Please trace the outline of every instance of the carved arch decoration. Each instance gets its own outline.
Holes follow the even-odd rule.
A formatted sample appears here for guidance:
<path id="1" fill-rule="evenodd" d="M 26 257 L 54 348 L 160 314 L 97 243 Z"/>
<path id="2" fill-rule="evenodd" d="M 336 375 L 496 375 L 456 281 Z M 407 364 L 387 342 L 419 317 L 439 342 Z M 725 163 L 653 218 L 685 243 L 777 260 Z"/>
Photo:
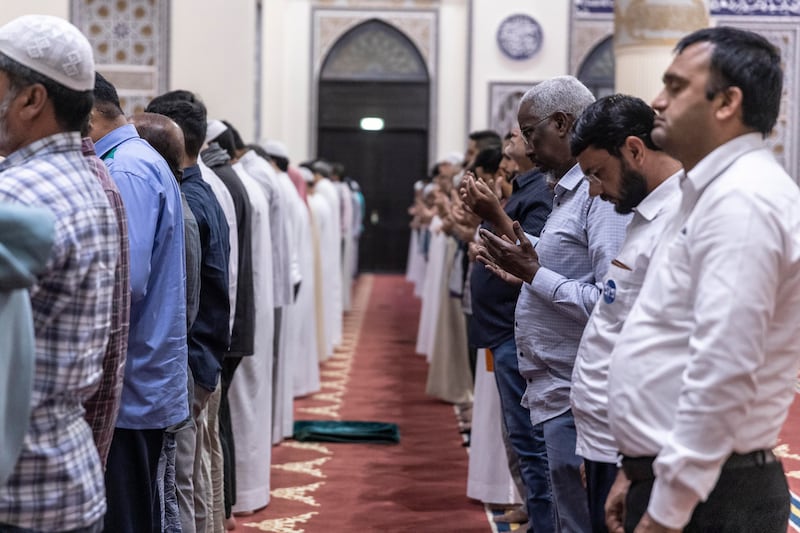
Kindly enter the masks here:
<path id="1" fill-rule="evenodd" d="M 399 10 L 387 9 L 331 8 L 313 7 L 311 19 L 311 78 L 310 111 L 311 122 L 309 131 L 316 132 L 318 127 L 316 123 L 318 91 L 322 67 L 334 46 L 349 32 L 358 26 L 367 22 L 379 21 L 399 32 L 413 44 L 425 65 L 430 89 L 430 98 L 429 153 L 436 153 L 436 128 L 437 104 L 436 91 L 438 75 L 438 11 L 434 9 L 411 9 Z M 310 141 L 310 153 L 316 153 L 316 136 L 312 135 Z"/>

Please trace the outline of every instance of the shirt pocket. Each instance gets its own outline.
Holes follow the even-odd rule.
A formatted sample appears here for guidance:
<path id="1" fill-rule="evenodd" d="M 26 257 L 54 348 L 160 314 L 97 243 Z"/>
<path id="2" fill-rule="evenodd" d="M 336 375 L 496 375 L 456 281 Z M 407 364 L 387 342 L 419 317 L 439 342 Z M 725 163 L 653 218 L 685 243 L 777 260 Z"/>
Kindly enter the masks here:
<path id="1" fill-rule="evenodd" d="M 612 263 L 607 272 L 603 285 L 603 291 L 598 309 L 605 317 L 623 321 L 639 294 L 646 273 L 644 269 L 632 270 L 618 266 Z"/>

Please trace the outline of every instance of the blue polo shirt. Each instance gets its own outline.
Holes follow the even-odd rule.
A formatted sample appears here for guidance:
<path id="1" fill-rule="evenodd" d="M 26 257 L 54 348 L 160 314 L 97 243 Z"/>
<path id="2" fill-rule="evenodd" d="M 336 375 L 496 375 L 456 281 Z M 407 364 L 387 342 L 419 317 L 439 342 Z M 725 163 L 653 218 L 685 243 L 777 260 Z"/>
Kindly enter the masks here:
<path id="1" fill-rule="evenodd" d="M 184 237 L 182 206 L 178 185 L 167 163 L 145 140 L 141 139 L 133 125 L 124 125 L 108 133 L 95 144 L 96 152 L 106 165 L 120 193 L 127 213 L 130 251 L 130 283 L 131 295 L 130 328 L 121 403 L 116 426 L 125 429 L 160 429 L 178 423 L 188 417 L 187 380 L 187 354 Z"/>

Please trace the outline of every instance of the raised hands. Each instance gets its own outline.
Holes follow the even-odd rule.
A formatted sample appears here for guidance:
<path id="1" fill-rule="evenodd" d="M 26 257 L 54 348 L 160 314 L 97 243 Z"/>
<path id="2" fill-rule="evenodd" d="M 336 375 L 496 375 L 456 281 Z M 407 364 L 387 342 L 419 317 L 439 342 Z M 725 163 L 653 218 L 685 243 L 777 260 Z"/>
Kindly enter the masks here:
<path id="1" fill-rule="evenodd" d="M 482 219 L 492 223 L 496 223 L 497 217 L 503 214 L 503 211 L 497 196 L 487 184 L 481 180 L 476 178 L 471 172 L 466 172 L 459 191 L 460 198 L 470 210 Z"/>
<path id="2" fill-rule="evenodd" d="M 513 278 L 517 278 L 521 282 L 530 283 L 540 267 L 538 256 L 518 222 L 515 221 L 512 226 L 513 231 L 519 243 L 518 245 L 505 235 L 500 237 L 484 229 L 479 230 L 483 245 L 478 251 L 477 259 L 486 265 L 488 269 L 509 283 L 513 283 Z"/>

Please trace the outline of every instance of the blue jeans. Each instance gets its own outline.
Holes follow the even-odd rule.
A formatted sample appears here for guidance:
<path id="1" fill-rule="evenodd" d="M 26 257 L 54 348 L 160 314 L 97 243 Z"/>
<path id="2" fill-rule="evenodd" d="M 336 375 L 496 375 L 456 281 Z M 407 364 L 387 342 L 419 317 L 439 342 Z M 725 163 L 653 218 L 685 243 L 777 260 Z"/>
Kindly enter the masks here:
<path id="1" fill-rule="evenodd" d="M 592 531 L 586 490 L 583 486 L 580 474 L 580 469 L 583 459 L 576 455 L 576 431 L 572 412 L 569 410 L 564 413 L 542 423 L 547 452 L 554 505 L 559 524 L 559 530 L 574 533 L 584 532 L 588 533 Z"/>
<path id="2" fill-rule="evenodd" d="M 491 348 L 494 360 L 494 373 L 500 398 L 503 415 L 510 442 L 519 459 L 520 473 L 527 490 L 526 506 L 531 526 L 529 530 L 538 533 L 550 533 L 556 531 L 556 518 L 552 499 L 548 467 L 548 457 L 542 425 L 531 425 L 530 412 L 520 404 L 526 385 L 524 378 L 519 374 L 515 341 L 513 336 L 508 341 Z"/>

